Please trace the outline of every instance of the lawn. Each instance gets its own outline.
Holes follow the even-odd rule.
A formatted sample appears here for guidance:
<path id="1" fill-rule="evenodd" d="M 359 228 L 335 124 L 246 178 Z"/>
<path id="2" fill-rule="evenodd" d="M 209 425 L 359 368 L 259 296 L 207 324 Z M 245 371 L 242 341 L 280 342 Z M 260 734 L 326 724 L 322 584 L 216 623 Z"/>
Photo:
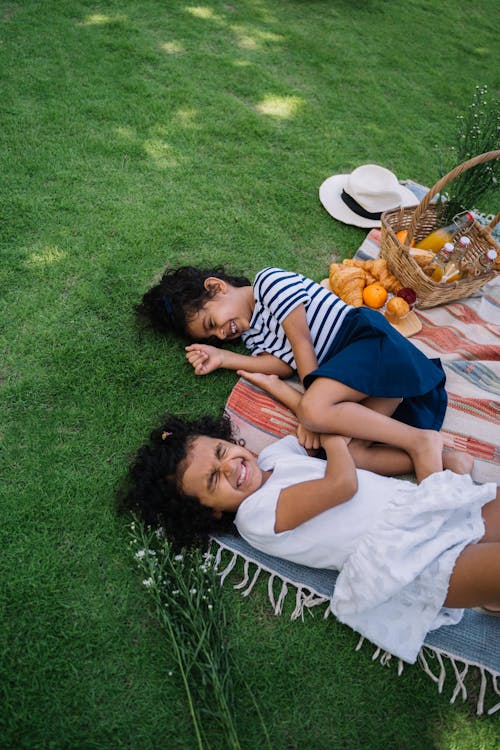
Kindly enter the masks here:
<path id="1" fill-rule="evenodd" d="M 497 3 L 491 0 L 462 3 L 455 0 L 237 0 L 194 5 L 176 0 L 44 0 L 0 1 L 0 168 L 0 297 L 1 599 L 0 734 L 4 750 L 194 748 L 191 722 L 169 644 L 156 619 L 129 550 L 127 522 L 115 512 L 115 496 L 129 460 L 164 410 L 191 415 L 220 412 L 237 376 L 223 371 L 198 380 L 184 361 L 182 343 L 139 329 L 131 309 L 165 264 L 221 262 L 249 276 L 270 263 L 323 279 L 332 258 L 352 256 L 366 232 L 334 221 L 319 204 L 318 187 L 325 178 L 371 161 L 389 167 L 400 177 L 433 185 L 476 84 L 499 93 Z M 354 652 L 358 636 L 319 613 L 291 623 L 291 600 L 280 618 L 273 616 L 263 581 L 247 600 L 228 587 L 229 639 L 240 666 L 259 703 L 275 749 L 493 750 L 499 720 L 476 717 L 471 703 L 450 705 L 451 686 L 441 694 L 417 666 L 402 674 L 371 661 L 371 649 Z M 250 699 L 243 691 L 236 698 L 236 719 L 244 749 L 262 746 Z"/>

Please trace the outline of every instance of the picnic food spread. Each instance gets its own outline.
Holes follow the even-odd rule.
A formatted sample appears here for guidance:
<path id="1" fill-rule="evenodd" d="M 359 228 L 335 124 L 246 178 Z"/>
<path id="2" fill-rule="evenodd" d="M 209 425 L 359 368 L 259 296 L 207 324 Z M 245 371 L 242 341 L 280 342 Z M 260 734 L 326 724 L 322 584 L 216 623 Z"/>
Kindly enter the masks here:
<path id="1" fill-rule="evenodd" d="M 359 307 L 365 304 L 376 309 L 383 305 L 389 292 L 396 293 L 403 286 L 394 275 L 390 273 L 387 263 L 384 259 L 368 260 L 359 260 L 347 259 L 340 263 L 332 263 L 329 267 L 329 280 L 331 290 L 345 302 L 354 306 Z M 386 293 L 386 297 L 380 302 L 383 293 L 380 288 Z M 364 299 L 364 289 L 368 289 L 366 294 Z"/>
<path id="2" fill-rule="evenodd" d="M 345 259 L 342 263 L 332 263 L 329 267 L 329 277 L 320 283 L 348 304 L 358 307 L 365 305 L 380 312 L 385 315 L 389 322 L 407 337 L 412 335 L 420 330 L 422 324 L 411 310 L 416 302 L 417 296 L 414 290 L 408 287 L 403 287 L 396 277 L 389 271 L 387 261 L 381 258 L 373 260 Z"/>

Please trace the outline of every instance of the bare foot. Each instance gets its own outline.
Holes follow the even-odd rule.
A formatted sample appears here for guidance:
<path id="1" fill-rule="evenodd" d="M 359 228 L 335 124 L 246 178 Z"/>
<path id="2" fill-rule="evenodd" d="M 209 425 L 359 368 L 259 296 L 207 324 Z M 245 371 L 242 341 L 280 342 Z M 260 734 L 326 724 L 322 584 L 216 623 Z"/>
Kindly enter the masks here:
<path id="1" fill-rule="evenodd" d="M 443 468 L 448 469 L 457 474 L 469 474 L 472 472 L 474 465 L 474 459 L 469 454 L 459 451 L 452 450 L 443 452 Z"/>
<path id="2" fill-rule="evenodd" d="M 500 616 L 500 605 L 485 605 L 478 607 L 472 608 L 476 611 L 489 615 L 493 616 L 498 617 Z"/>
<path id="3" fill-rule="evenodd" d="M 443 439 L 440 433 L 432 430 L 425 430 L 421 429 L 415 448 L 409 453 L 413 461 L 417 482 L 419 483 L 428 476 L 443 469 L 443 460 L 442 456 L 443 448 Z"/>

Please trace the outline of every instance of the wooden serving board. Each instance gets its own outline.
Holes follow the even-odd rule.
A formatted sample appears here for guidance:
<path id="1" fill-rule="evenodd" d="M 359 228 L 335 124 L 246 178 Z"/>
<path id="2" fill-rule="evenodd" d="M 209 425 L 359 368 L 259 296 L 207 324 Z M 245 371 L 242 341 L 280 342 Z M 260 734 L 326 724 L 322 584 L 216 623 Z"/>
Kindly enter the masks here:
<path id="1" fill-rule="evenodd" d="M 411 311 L 404 317 L 397 322 L 389 321 L 393 327 L 397 330 L 404 336 L 408 338 L 417 333 L 422 329 L 422 324 L 415 312 Z M 327 277 L 320 282 L 320 284 L 331 291 L 330 283 Z M 377 311 L 384 315 L 384 308 L 382 307 Z"/>

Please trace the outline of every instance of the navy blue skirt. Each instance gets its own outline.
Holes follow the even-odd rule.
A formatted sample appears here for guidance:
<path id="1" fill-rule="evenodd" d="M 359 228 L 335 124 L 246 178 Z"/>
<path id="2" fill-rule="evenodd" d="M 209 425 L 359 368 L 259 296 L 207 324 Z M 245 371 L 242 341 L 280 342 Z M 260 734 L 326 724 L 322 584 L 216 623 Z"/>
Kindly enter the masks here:
<path id="1" fill-rule="evenodd" d="M 429 359 L 391 325 L 381 313 L 367 308 L 355 308 L 348 313 L 326 357 L 318 368 L 304 377 L 304 385 L 307 389 L 316 378 L 321 377 L 333 379 L 370 396 L 404 398 L 392 417 L 415 427 L 439 430 L 443 422 L 447 405 L 447 396 L 445 388 L 446 377 L 439 358 Z"/>

